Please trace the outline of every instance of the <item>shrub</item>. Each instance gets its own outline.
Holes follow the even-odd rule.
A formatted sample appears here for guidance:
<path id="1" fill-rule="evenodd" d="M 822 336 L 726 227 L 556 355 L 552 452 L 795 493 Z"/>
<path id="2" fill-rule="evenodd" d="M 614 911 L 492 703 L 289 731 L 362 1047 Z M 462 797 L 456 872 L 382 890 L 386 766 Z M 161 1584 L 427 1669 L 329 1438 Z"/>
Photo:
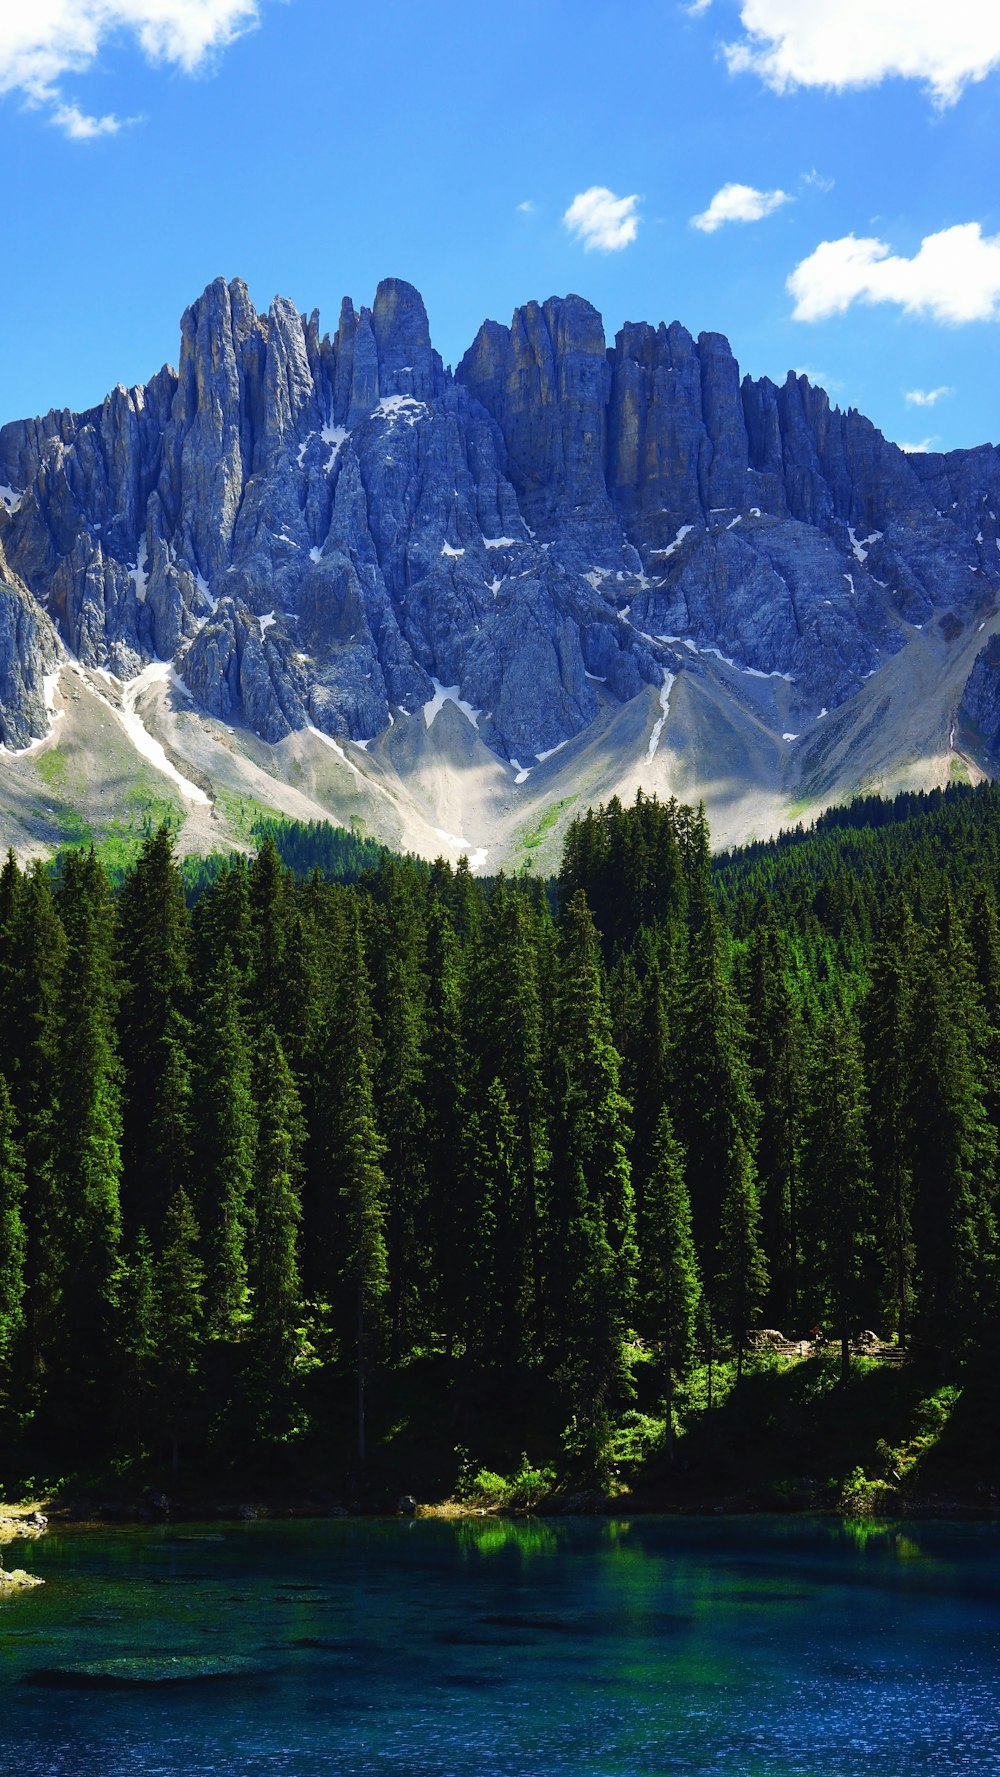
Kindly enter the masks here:
<path id="1" fill-rule="evenodd" d="M 551 1491 L 555 1480 L 554 1470 L 547 1468 L 536 1468 L 530 1463 L 526 1454 L 522 1453 L 518 1467 L 509 1477 L 484 1468 L 472 1473 L 468 1463 L 463 1463 L 456 1486 L 456 1495 L 462 1503 L 493 1511 L 530 1511 Z"/>

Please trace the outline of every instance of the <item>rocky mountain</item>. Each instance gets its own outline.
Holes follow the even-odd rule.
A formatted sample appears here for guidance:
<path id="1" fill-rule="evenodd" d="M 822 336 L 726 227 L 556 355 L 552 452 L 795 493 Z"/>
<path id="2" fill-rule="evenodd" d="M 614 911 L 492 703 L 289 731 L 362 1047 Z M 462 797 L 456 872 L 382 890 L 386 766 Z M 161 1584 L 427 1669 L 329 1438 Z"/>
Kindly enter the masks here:
<path id="1" fill-rule="evenodd" d="M 524 306 L 507 327 L 487 321 L 453 373 L 434 351 L 422 298 L 402 280 L 384 280 L 370 309 L 344 302 L 332 337 L 282 298 L 258 315 L 243 283 L 215 281 L 182 318 L 179 364 L 81 414 L 63 411 L 0 428 L 0 787 L 9 837 L 27 849 L 59 838 L 58 809 L 32 800 L 36 780 L 102 800 L 101 751 L 127 744 L 168 799 L 179 795 L 198 845 L 233 829 L 231 801 L 357 820 L 395 842 L 540 860 L 573 800 L 636 787 L 705 797 L 725 838 L 760 832 L 850 790 L 991 769 L 1000 739 L 1000 449 L 907 455 L 803 378 L 743 380 L 725 338 L 629 323 L 608 347 L 599 314 L 578 295 Z"/>

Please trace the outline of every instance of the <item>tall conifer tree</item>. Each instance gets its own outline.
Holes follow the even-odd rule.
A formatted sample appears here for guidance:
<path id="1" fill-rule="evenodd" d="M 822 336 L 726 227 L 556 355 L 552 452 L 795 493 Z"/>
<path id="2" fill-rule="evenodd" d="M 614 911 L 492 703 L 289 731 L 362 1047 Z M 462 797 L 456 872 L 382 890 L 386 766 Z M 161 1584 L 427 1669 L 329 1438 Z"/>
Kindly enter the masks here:
<path id="1" fill-rule="evenodd" d="M 254 1389 L 256 1419 L 259 1430 L 272 1433 L 286 1430 L 291 1420 L 293 1371 L 300 1346 L 300 1282 L 298 1260 L 298 1237 L 301 1214 L 300 1190 L 304 1128 L 298 1091 L 275 1031 L 265 1030 L 256 1061 L 256 1103 L 259 1122 L 253 1177 L 251 1231 L 249 1246 L 249 1277 L 252 1293 L 249 1366 Z"/>
<path id="2" fill-rule="evenodd" d="M 517 1235 L 511 1221 L 510 1205 L 519 1199 L 517 1130 L 502 1083 L 494 1079 L 482 1099 L 467 1115 L 462 1140 L 464 1155 L 463 1249 L 454 1253 L 462 1297 L 463 1325 L 467 1351 L 481 1365 L 509 1366 L 525 1354 L 526 1307 L 523 1297 L 526 1273 L 510 1260 L 512 1243 L 516 1248 Z"/>
<path id="3" fill-rule="evenodd" d="M 675 1125 L 687 1157 L 687 1176 L 696 1242 L 703 1276 L 710 1277 L 716 1272 L 715 1255 L 720 1238 L 723 1201 L 734 1182 L 740 1192 L 745 1168 L 751 1165 L 758 1113 L 751 1089 L 742 1011 L 734 995 L 724 964 L 723 935 L 718 916 L 705 899 L 700 867 L 694 878 L 691 897 L 698 921 L 691 940 L 684 1003 L 674 1045 Z M 700 827 L 693 842 L 697 859 L 701 853 Z"/>
<path id="4" fill-rule="evenodd" d="M 433 1248 L 433 1283 L 449 1356 L 464 1319 L 468 1278 L 469 1231 L 462 1162 L 463 1130 L 467 1115 L 466 1061 L 461 1028 L 462 994 L 457 938 L 444 902 L 436 897 L 430 905 L 426 928 L 425 968 L 427 981 L 424 1060 L 425 1152 L 431 1241 Z"/>
<path id="5" fill-rule="evenodd" d="M 330 1223 L 328 1258 L 339 1333 L 347 1349 L 354 1352 L 357 1392 L 357 1455 L 363 1477 L 367 1460 L 367 1390 L 370 1370 L 382 1353 L 387 1319 L 388 1271 L 385 1235 L 386 1181 L 382 1166 L 385 1145 L 375 1118 L 372 1019 L 369 982 L 357 899 L 347 902 L 343 947 L 328 1057 L 329 1149 L 329 1190 L 336 1198 L 337 1220 Z"/>
<path id="6" fill-rule="evenodd" d="M 548 1253 L 557 1352 L 578 1411 L 605 1408 L 629 1391 L 624 1359 L 624 1338 L 632 1310 L 636 1261 L 634 1211 L 628 1155 L 629 1107 L 619 1089 L 620 1058 L 611 1041 L 610 1020 L 600 977 L 597 933 L 583 891 L 575 894 L 563 918 L 557 1017 L 560 1048 L 556 1074 L 559 1082 L 558 1132 L 548 1233 Z"/>
<path id="7" fill-rule="evenodd" d="M 387 860 L 379 874 L 383 905 L 371 916 L 370 947 L 373 1000 L 378 1016 L 379 1056 L 376 1078 L 380 1128 L 385 1145 L 381 1166 L 386 1180 L 385 1237 L 388 1272 L 387 1306 L 392 1359 L 399 1356 L 409 1328 L 419 1326 L 418 1307 L 426 1292 L 426 1270 L 430 1241 L 424 1110 L 425 980 L 422 967 L 419 922 L 413 879 L 403 867 Z"/>
<path id="8" fill-rule="evenodd" d="M 168 826 L 162 825 L 147 841 L 120 894 L 120 925 L 124 981 L 121 1052 L 126 1072 L 124 1148 L 126 1172 L 125 1224 L 131 1238 L 140 1226 L 146 1227 L 155 1251 L 162 1247 L 166 1212 L 179 1186 L 189 1184 L 184 1152 L 188 1111 L 190 1032 L 187 1022 L 190 989 L 189 924 L 181 876 L 174 857 L 174 842 Z"/>
<path id="9" fill-rule="evenodd" d="M 982 1011 L 972 974 L 971 959 L 952 906 L 946 897 L 926 971 L 916 996 L 914 1020 L 913 1091 L 910 1112 L 913 1134 L 913 1235 L 920 1294 L 915 1323 L 922 1344 L 937 1351 L 945 1374 L 960 1351 L 970 1343 L 990 1302 L 986 1278 L 997 1237 L 992 1200 L 998 1141 L 984 1109 L 982 1070 Z"/>
<path id="10" fill-rule="evenodd" d="M 59 908 L 68 943 L 63 981 L 58 1066 L 61 1111 L 55 1146 L 55 1166 L 64 1251 L 69 1273 L 62 1293 L 60 1377 L 71 1392 L 76 1413 L 92 1413 L 110 1390 L 122 1264 L 121 1185 L 122 1159 L 121 1070 L 116 1043 L 118 989 L 114 909 L 105 872 L 92 851 L 71 853 L 64 859 Z"/>
<path id="11" fill-rule="evenodd" d="M 804 1040 L 798 1010 L 786 977 L 786 959 L 778 928 L 772 916 L 757 932 L 750 947 L 748 995 L 748 1054 L 754 1091 L 760 1110 L 756 1157 L 762 1240 L 769 1264 L 770 1288 L 765 1314 L 776 1327 L 798 1318 L 799 1158 Z"/>
<path id="12" fill-rule="evenodd" d="M 250 1054 L 240 1010 L 240 980 L 227 950 L 210 979 L 200 1013 L 196 1039 L 198 1061 L 194 1110 L 198 1147 L 198 1208 L 206 1262 L 205 1307 L 207 1328 L 212 1336 L 231 1340 L 238 1337 L 243 1324 L 247 1286 L 246 1227 L 256 1136 Z"/>
<path id="13" fill-rule="evenodd" d="M 813 1277 L 821 1294 L 821 1316 L 831 1324 L 840 1342 L 842 1380 L 849 1374 L 851 1340 L 870 1317 L 875 1299 L 874 1267 L 875 1203 L 866 1125 L 867 1100 L 860 1040 L 854 1015 L 834 1007 L 817 1036 L 810 1072 L 804 1151 Z"/>
<path id="14" fill-rule="evenodd" d="M 870 1150 L 878 1204 L 878 1246 L 890 1323 L 902 1347 L 908 1343 L 914 1291 L 913 1210 L 913 1135 L 911 1116 L 914 1093 L 914 1006 L 919 977 L 919 940 L 908 903 L 901 896 L 887 911 L 872 957 L 869 989 L 864 1010 L 867 1071 L 870 1088 Z"/>
<path id="15" fill-rule="evenodd" d="M 664 1108 L 658 1121 L 651 1167 L 646 1189 L 643 1241 L 640 1251 L 639 1295 L 644 1326 L 661 1347 L 663 1360 L 666 1441 L 669 1454 L 673 1445 L 673 1404 L 675 1383 L 687 1375 L 693 1360 L 701 1287 L 691 1227 L 690 1205 L 684 1177 L 684 1156 L 673 1130 L 669 1111 Z"/>
<path id="16" fill-rule="evenodd" d="M 37 861 L 25 875 L 13 911 L 8 958 L 8 1082 L 24 1159 L 27 1188 L 22 1206 L 27 1245 L 25 1264 L 25 1365 L 31 1388 L 40 1389 L 57 1333 L 59 1308 L 66 1261 L 55 1159 L 56 1138 L 59 1124 L 58 1065 L 62 978 L 67 941 L 54 904 L 48 875 Z"/>
<path id="17" fill-rule="evenodd" d="M 480 927 L 469 973 L 465 1017 L 470 1068 L 470 1096 L 482 1104 L 493 1080 L 500 1081 L 516 1128 L 517 1154 L 513 1175 L 518 1191 L 506 1207 L 508 1262 L 517 1274 L 516 1298 L 525 1305 L 524 1339 L 537 1348 L 546 1318 L 542 1215 L 551 1156 L 547 1112 L 541 955 L 549 934 L 541 912 L 533 907 L 524 891 L 501 876 L 497 881 L 488 919 Z"/>
<path id="18" fill-rule="evenodd" d="M 760 1211 L 751 1158 L 741 1136 L 736 1135 L 728 1157 L 729 1163 L 721 1208 L 716 1279 L 716 1299 L 736 1345 L 737 1357 L 737 1381 L 741 1378 L 750 1328 L 763 1303 L 768 1285 L 767 1265 L 760 1237 Z"/>
<path id="19" fill-rule="evenodd" d="M 14 1112 L 6 1082 L 0 1073 L 0 1398 L 5 1394 L 10 1401 L 24 1329 L 25 1270 L 27 1243 L 23 1212 L 25 1183 L 23 1154 L 16 1139 Z"/>
<path id="20" fill-rule="evenodd" d="M 200 1362 L 203 1345 L 203 1295 L 204 1271 L 199 1252 L 199 1230 L 187 1192 L 180 1186 L 168 1206 L 163 1226 L 163 1248 L 155 1267 L 154 1282 L 157 1341 L 156 1408 L 159 1435 L 170 1444 L 172 1470 L 178 1471 L 180 1445 L 194 1434 L 203 1400 L 203 1382 Z"/>

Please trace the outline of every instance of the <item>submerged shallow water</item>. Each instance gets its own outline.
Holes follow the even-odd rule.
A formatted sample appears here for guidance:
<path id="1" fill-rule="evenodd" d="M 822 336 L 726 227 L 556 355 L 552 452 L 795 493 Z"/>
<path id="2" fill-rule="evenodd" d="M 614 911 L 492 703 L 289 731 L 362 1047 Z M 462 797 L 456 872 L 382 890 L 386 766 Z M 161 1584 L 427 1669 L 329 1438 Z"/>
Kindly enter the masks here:
<path id="1" fill-rule="evenodd" d="M 906 1777 L 954 1772 L 1000 1773 L 1000 1526 L 940 1524 L 876 1527 L 813 1519 L 639 1519 L 617 1521 L 356 1521 L 56 1534 L 7 1554 L 46 1579 L 45 1587 L 0 1602 L 0 1765 L 14 1777 L 369 1777 L 665 1777 L 669 1772 L 734 1777 Z M 124 1683 L 221 1665 L 235 1658 L 249 1664 L 217 1683 Z M 80 1666 L 112 1688 L 82 1688 Z"/>

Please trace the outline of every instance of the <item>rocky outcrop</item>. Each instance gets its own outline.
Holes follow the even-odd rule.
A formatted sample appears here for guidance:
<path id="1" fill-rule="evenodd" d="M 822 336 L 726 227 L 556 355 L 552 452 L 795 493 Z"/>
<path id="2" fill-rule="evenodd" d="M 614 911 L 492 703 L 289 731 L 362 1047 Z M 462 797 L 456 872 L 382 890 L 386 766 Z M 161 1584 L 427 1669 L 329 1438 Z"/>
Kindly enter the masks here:
<path id="1" fill-rule="evenodd" d="M 531 760 L 586 728 L 601 706 L 721 657 L 736 673 L 781 678 L 804 718 L 844 702 L 919 625 L 948 610 L 967 620 L 1000 593 L 1000 453 L 992 449 L 909 457 L 803 377 L 744 379 L 723 336 L 630 322 L 608 348 L 598 312 L 578 295 L 524 305 L 506 326 L 486 321 L 453 376 L 433 349 L 424 302 L 407 282 L 383 280 L 369 310 L 345 300 L 332 336 L 282 298 L 258 315 L 243 283 L 216 280 L 183 315 L 178 365 L 80 415 L 64 411 L 0 429 L 0 691 L 3 743 L 22 747 L 46 731 L 44 682 L 61 640 L 82 663 L 128 678 L 154 657 L 169 658 L 203 711 L 274 741 L 303 726 L 366 742 L 434 698 L 436 685 L 455 687 L 485 743 L 504 759 Z M 970 683 L 970 712 L 987 694 Z"/>
<path id="2" fill-rule="evenodd" d="M 47 734 L 50 724 L 47 696 L 46 677 L 56 666 L 59 653 L 58 639 L 44 614 L 9 570 L 0 544 L 0 744 L 12 751 L 19 751 Z"/>
<path id="3" fill-rule="evenodd" d="M 620 544 L 605 478 L 607 412 L 611 378 L 601 320 L 596 310 L 579 296 L 518 308 L 509 330 L 487 322 L 457 370 L 457 378 L 496 419 L 503 435 L 508 471 L 527 522 L 545 535 L 572 530 L 579 545 L 597 555 Z"/>
<path id="4" fill-rule="evenodd" d="M 1000 636 L 993 636 L 977 657 L 960 705 L 959 718 L 964 727 L 973 729 L 994 761 L 1000 762 Z"/>

